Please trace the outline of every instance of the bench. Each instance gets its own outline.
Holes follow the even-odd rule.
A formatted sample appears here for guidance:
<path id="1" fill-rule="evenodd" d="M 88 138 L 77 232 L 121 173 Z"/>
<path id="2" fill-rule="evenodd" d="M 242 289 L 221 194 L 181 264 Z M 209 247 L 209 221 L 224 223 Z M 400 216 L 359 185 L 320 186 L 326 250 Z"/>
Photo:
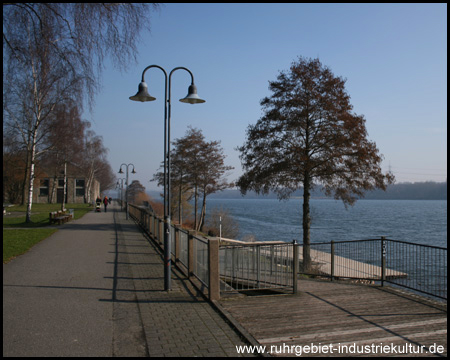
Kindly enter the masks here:
<path id="1" fill-rule="evenodd" d="M 65 223 L 71 219 L 72 217 L 72 215 L 70 214 L 66 214 L 66 213 L 65 209 L 64 211 L 59 210 L 61 211 L 50 212 L 49 215 L 49 220 L 50 224 L 57 223 L 60 225 L 60 224 Z"/>

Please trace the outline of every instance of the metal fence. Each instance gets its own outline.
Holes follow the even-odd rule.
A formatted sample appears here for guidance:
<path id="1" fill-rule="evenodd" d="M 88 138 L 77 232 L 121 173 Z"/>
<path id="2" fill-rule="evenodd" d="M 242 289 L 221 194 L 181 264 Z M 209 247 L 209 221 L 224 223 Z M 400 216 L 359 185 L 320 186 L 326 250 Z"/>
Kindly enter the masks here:
<path id="1" fill-rule="evenodd" d="M 447 248 L 419 244 L 383 238 L 376 239 L 314 243 L 309 247 L 312 264 L 309 269 L 303 269 L 303 246 L 290 243 L 241 243 L 222 246 L 210 253 L 211 240 L 196 236 L 171 224 L 171 251 L 176 261 L 184 265 L 189 276 L 193 275 L 211 291 L 211 285 L 215 290 L 220 277 L 222 291 L 292 288 L 295 294 L 297 287 L 296 275 L 300 267 L 300 273 L 332 278 L 331 280 L 341 278 L 365 280 L 371 282 L 389 283 L 447 300 Z M 163 220 L 145 209 L 130 205 L 129 213 L 161 246 L 164 242 Z M 215 253 L 215 265 L 211 263 L 211 256 Z M 211 271 L 212 267 L 217 265 L 217 270 Z M 211 283 L 211 277 L 216 280 Z"/>
<path id="2" fill-rule="evenodd" d="M 269 289 L 292 288 L 294 284 L 294 277 L 296 277 L 294 266 L 294 244 L 267 243 L 263 244 L 248 243 L 246 244 L 221 246 L 219 250 L 220 264 L 220 276 L 222 281 L 229 286 L 222 287 L 221 291 L 224 292 L 238 290 L 254 290 Z"/>
<path id="3" fill-rule="evenodd" d="M 185 269 L 188 276 L 193 276 L 199 280 L 207 289 L 211 286 L 209 276 L 210 272 L 209 255 L 209 247 L 208 240 L 194 235 L 183 229 L 171 224 L 170 229 L 170 242 L 171 254 L 177 263 L 182 264 Z M 164 220 L 160 218 L 150 211 L 144 208 L 129 204 L 129 214 L 162 248 L 164 244 Z"/>
<path id="4" fill-rule="evenodd" d="M 193 275 L 207 287 L 209 287 L 208 256 L 208 242 L 198 237 L 193 236 L 193 248 L 194 256 L 195 260 L 193 266 L 193 272 L 192 270 Z"/>
<path id="5" fill-rule="evenodd" d="M 211 264 L 210 239 L 206 239 L 171 224 L 170 231 L 171 253 L 177 263 L 183 265 L 188 276 L 193 276 L 201 282 L 207 290 L 211 291 L 211 267 L 217 266 L 217 282 L 221 282 L 221 291 L 231 290 L 270 289 L 292 288 L 297 283 L 292 279 L 296 275 L 297 263 L 293 261 L 295 248 L 293 244 L 277 243 L 273 244 L 267 243 L 262 244 L 252 243 L 219 247 L 217 256 L 216 265 Z M 163 220 L 147 209 L 131 205 L 129 205 L 129 213 L 152 238 L 162 247 L 164 242 L 164 224 Z"/>
<path id="6" fill-rule="evenodd" d="M 382 285 L 386 282 L 440 298 L 447 299 L 447 248 L 419 244 L 382 238 L 378 239 L 316 243 L 311 244 L 311 253 L 312 267 L 300 271 L 304 274 L 324 276 L 332 279 L 339 278 L 358 279 L 373 282 L 378 282 Z M 302 250 L 300 250 L 300 264 L 303 260 Z"/>

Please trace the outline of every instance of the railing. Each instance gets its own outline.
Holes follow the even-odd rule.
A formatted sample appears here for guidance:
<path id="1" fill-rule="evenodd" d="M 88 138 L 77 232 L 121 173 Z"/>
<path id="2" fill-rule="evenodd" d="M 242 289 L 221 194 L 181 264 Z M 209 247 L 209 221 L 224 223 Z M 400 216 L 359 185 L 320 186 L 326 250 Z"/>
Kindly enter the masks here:
<path id="1" fill-rule="evenodd" d="M 371 282 L 389 283 L 443 299 L 447 299 L 447 248 L 425 245 L 389 239 L 376 239 L 319 243 L 312 243 L 310 248 L 312 265 L 309 269 L 301 269 L 301 273 L 311 275 L 318 275 L 331 278 L 331 280 L 338 278 L 343 278 L 365 280 Z M 303 262 L 302 250 L 300 250 L 300 264 Z"/>
<path id="2" fill-rule="evenodd" d="M 219 299 L 220 291 L 225 292 L 231 289 L 243 290 L 292 288 L 293 292 L 297 291 L 297 273 L 327 277 L 331 279 L 354 279 L 363 280 L 373 283 L 389 283 L 443 299 L 447 299 L 447 248 L 424 245 L 384 238 L 364 240 L 311 243 L 310 250 L 312 264 L 309 269 L 303 269 L 303 250 L 301 245 L 285 243 L 246 243 L 235 241 L 230 244 L 219 247 L 219 240 L 197 236 L 192 233 L 171 224 L 171 247 L 173 260 L 188 277 L 197 279 L 211 299 Z M 162 247 L 164 241 L 163 220 L 145 208 L 129 205 L 129 213 L 152 238 Z"/>
<path id="3" fill-rule="evenodd" d="M 219 248 L 220 258 L 220 272 L 221 280 L 223 281 L 221 291 L 224 292 L 232 291 L 293 288 L 296 283 L 297 270 L 293 267 L 298 264 L 292 260 L 298 257 L 298 253 L 294 254 L 297 249 L 294 244 L 282 243 L 253 243 L 249 242 L 223 246 Z"/>
<path id="4" fill-rule="evenodd" d="M 219 287 L 219 258 L 218 254 L 219 250 L 219 241 L 215 239 L 208 239 L 197 236 L 191 231 L 188 231 L 171 224 L 170 230 L 171 234 L 171 251 L 172 259 L 182 272 L 191 279 L 194 278 L 198 280 L 201 289 L 209 298 L 214 300 L 220 298 Z M 129 204 L 129 214 L 156 243 L 163 249 L 164 244 L 164 221 L 148 209 Z"/>
<path id="5" fill-rule="evenodd" d="M 297 247 L 293 244 L 279 243 L 270 244 L 244 243 L 236 241 L 234 245 L 223 246 L 219 247 L 219 240 L 212 238 L 204 238 L 194 235 L 194 232 L 185 230 L 171 224 L 170 230 L 171 234 L 171 254 L 174 262 L 191 280 L 196 279 L 200 285 L 201 290 L 213 300 L 220 298 L 220 291 L 225 292 L 231 289 L 236 290 L 293 288 L 295 293 L 297 283 L 296 278 L 298 270 L 298 262 L 293 261 L 294 257 L 298 259 Z M 136 206 L 129 204 L 129 214 L 160 247 L 164 247 L 164 221 L 146 208 Z"/>

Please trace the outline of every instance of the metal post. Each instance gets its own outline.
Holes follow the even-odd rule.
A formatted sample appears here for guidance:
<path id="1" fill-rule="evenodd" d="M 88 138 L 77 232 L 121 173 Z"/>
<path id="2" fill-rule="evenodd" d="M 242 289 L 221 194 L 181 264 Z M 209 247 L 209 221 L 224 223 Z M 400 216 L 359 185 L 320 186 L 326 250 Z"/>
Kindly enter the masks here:
<path id="1" fill-rule="evenodd" d="M 260 288 L 261 267 L 261 249 L 260 245 L 257 245 L 256 250 L 256 259 L 257 277 L 256 281 L 257 280 L 256 284 L 257 288 Z"/>
<path id="2" fill-rule="evenodd" d="M 299 269 L 299 248 L 297 243 L 296 240 L 293 240 L 293 293 L 297 295 L 298 289 L 298 281 L 297 276 Z"/>
<path id="3" fill-rule="evenodd" d="M 384 282 L 386 279 L 386 239 L 383 235 L 381 238 L 381 286 L 384 286 Z"/>
<path id="4" fill-rule="evenodd" d="M 206 102 L 198 97 L 193 75 L 191 71 L 184 67 L 177 67 L 172 70 L 168 77 L 166 72 L 160 65 L 150 65 L 145 68 L 142 74 L 142 78 L 138 92 L 135 96 L 131 96 L 129 100 L 140 101 L 150 101 L 157 100 L 148 93 L 144 77 L 146 71 L 151 68 L 155 67 L 160 69 L 165 74 L 165 99 L 164 104 L 165 108 L 164 117 L 164 290 L 171 290 L 171 243 L 170 239 L 171 235 L 170 228 L 171 224 L 170 213 L 170 187 L 171 182 L 170 175 L 170 139 L 171 95 L 171 77 L 173 72 L 180 69 L 187 71 L 191 77 L 191 85 L 188 91 L 188 95 L 179 101 L 192 104 Z"/>
<path id="5" fill-rule="evenodd" d="M 333 239 L 331 242 L 331 281 L 335 280 L 334 279 L 335 269 L 335 247 Z"/>
<path id="6" fill-rule="evenodd" d="M 125 200 L 126 207 L 126 220 L 128 220 L 128 167 L 127 165 L 126 180 L 126 195 L 125 193 L 126 201 Z"/>
<path id="7" fill-rule="evenodd" d="M 194 244 L 193 231 L 188 231 L 188 277 L 190 277 L 193 275 L 194 271 L 194 264 L 195 260 L 194 255 L 195 257 L 194 250 Z"/>
<path id="8" fill-rule="evenodd" d="M 132 174 L 136 173 L 135 170 L 134 164 L 131 163 L 129 164 L 122 163 L 120 167 L 119 173 L 121 174 L 123 173 L 122 168 L 123 165 L 125 165 L 126 169 L 126 191 L 125 195 L 126 199 L 125 198 L 126 206 L 126 218 L 128 221 L 128 181 L 129 175 L 128 170 L 129 172 L 129 166 L 132 165 L 133 167 Z"/>

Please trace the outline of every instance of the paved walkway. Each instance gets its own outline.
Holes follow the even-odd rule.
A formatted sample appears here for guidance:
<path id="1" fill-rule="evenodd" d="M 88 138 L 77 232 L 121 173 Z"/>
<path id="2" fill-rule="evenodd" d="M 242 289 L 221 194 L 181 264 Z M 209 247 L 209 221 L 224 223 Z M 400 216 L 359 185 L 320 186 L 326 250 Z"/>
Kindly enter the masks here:
<path id="1" fill-rule="evenodd" d="M 182 274 L 174 269 L 172 273 L 172 291 L 164 291 L 163 264 L 160 253 L 139 230 L 132 220 L 127 220 L 116 204 L 108 206 L 108 212 L 86 214 L 83 218 L 62 225 L 59 231 L 35 246 L 25 254 L 3 265 L 3 356 L 217 356 L 237 356 L 236 345 L 247 345 L 215 309 L 199 295 Z"/>

